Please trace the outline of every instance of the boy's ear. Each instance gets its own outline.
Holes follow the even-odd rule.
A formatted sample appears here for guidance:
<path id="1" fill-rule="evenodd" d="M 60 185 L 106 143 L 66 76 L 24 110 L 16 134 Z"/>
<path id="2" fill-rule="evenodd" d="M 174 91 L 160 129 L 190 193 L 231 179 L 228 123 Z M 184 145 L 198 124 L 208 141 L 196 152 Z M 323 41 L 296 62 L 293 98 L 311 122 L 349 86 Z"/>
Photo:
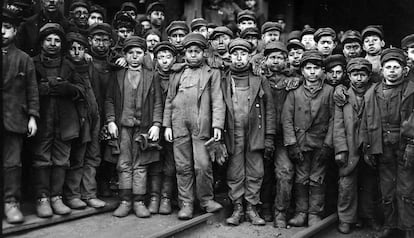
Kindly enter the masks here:
<path id="1" fill-rule="evenodd" d="M 381 40 L 381 48 L 384 48 L 385 46 L 385 41 L 383 40 Z"/>
<path id="2" fill-rule="evenodd" d="M 404 77 L 408 76 L 410 70 L 409 66 L 404 66 L 403 69 L 403 73 Z"/>

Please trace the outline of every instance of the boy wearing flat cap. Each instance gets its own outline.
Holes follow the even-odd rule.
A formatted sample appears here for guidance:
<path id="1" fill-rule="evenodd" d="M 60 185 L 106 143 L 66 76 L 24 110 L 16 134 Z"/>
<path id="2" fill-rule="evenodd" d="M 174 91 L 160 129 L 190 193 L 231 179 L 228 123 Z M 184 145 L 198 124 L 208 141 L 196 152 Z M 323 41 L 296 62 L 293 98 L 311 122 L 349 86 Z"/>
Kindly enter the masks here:
<path id="1" fill-rule="evenodd" d="M 108 131 L 112 138 L 118 138 L 120 145 L 120 152 L 117 167 L 119 183 L 119 196 L 121 200 L 118 208 L 114 211 L 113 215 L 117 217 L 126 217 L 132 209 L 137 217 L 144 218 L 150 217 L 150 213 L 144 202 L 145 195 L 147 194 L 147 169 L 148 165 L 159 160 L 159 154 L 157 150 L 146 150 L 144 145 L 139 140 L 140 137 L 145 137 L 148 143 L 156 143 L 159 139 L 159 134 L 162 121 L 162 111 L 161 92 L 158 79 L 154 77 L 154 73 L 143 64 L 143 59 L 146 49 L 146 43 L 143 38 L 136 36 L 131 36 L 125 40 L 124 48 L 123 48 L 126 60 L 128 64 L 128 68 L 122 69 L 116 72 L 116 78 L 110 81 L 106 98 L 105 105 L 106 120 L 108 124 Z"/>
<path id="2" fill-rule="evenodd" d="M 255 13 L 249 10 L 242 10 L 244 11 L 240 11 L 237 15 L 237 25 L 240 32 L 247 28 L 256 27 L 257 27 L 255 15 Z"/>
<path id="3" fill-rule="evenodd" d="M 17 33 L 17 29 L 22 19 L 18 12 L 8 8 L 3 8 L 2 15 L 2 61 L 3 65 L 2 78 L 3 82 L 2 86 L 3 102 L 2 106 L 3 114 L 3 149 L 2 153 L 3 163 L 3 169 L 2 173 L 4 186 L 4 214 L 8 223 L 20 223 L 24 221 L 24 217 L 20 209 L 22 166 L 21 154 L 25 137 L 33 137 L 37 131 L 37 124 L 36 120 L 39 119 L 39 99 L 35 68 L 32 59 L 25 53 L 15 46 L 15 38 Z"/>
<path id="4" fill-rule="evenodd" d="M 92 4 L 90 8 L 90 13 L 88 19 L 88 25 L 90 28 L 93 24 L 97 23 L 101 23 L 106 22 L 106 10 L 101 6 L 96 4 Z"/>
<path id="5" fill-rule="evenodd" d="M 335 31 L 331 28 L 327 27 L 328 28 L 319 28 L 314 34 L 314 39 L 316 43 L 316 47 L 317 49 L 323 56 L 325 58 L 332 54 L 332 53 L 336 46 L 335 39 L 336 41 L 336 35 Z"/>
<path id="6" fill-rule="evenodd" d="M 166 31 L 168 36 L 168 40 L 174 45 L 176 49 L 178 54 L 177 55 L 176 62 L 179 63 L 183 63 L 184 61 L 183 40 L 185 36 L 189 33 L 189 28 L 186 23 L 185 21 L 172 21 L 168 27 L 167 26 Z"/>
<path id="7" fill-rule="evenodd" d="M 155 29 L 162 33 L 161 41 L 162 40 L 167 40 L 167 34 L 165 28 L 165 8 L 164 4 L 163 4 L 158 1 L 156 1 L 148 5 L 146 12 L 147 19 L 149 19 L 151 25 L 151 29 Z"/>
<path id="8" fill-rule="evenodd" d="M 383 79 L 375 88 L 372 92 L 366 94 L 365 108 L 362 118 L 361 133 L 363 133 L 363 147 L 365 155 L 364 160 L 371 166 L 377 168 L 379 174 L 380 188 L 382 196 L 382 200 L 384 219 L 383 229 L 377 235 L 377 237 L 393 237 L 392 232 L 393 229 L 399 229 L 406 232 L 406 237 L 413 237 L 414 223 L 414 207 L 412 206 L 414 186 L 414 152 L 413 114 L 414 102 L 414 82 L 407 80 L 404 76 L 407 70 L 406 63 L 406 57 L 402 49 L 394 48 L 390 48 L 383 51 L 381 55 L 381 72 Z"/>
<path id="9" fill-rule="evenodd" d="M 275 122 L 275 113 L 268 81 L 252 74 L 249 63 L 251 47 L 250 43 L 242 39 L 238 38 L 229 43 L 229 50 L 232 62 L 229 73 L 227 72 L 221 86 L 226 104 L 226 119 L 225 130 L 229 131 L 225 135 L 225 140 L 230 156 L 227 172 L 227 183 L 230 189 L 229 196 L 234 206 L 233 214 L 226 221 L 227 224 L 238 225 L 244 217 L 246 211 L 246 218 L 254 225 L 265 225 L 265 221 L 259 215 L 256 209 L 258 204 L 260 204 L 260 190 L 262 183 L 264 173 L 263 160 L 263 155 L 272 160 L 272 155 L 274 150 Z M 246 209 L 243 208 L 243 202 L 246 202 Z"/>
<path id="10" fill-rule="evenodd" d="M 160 154 L 161 158 L 160 161 L 150 164 L 148 171 L 148 176 L 150 188 L 150 203 L 148 207 L 149 211 L 153 214 L 161 214 L 166 215 L 172 213 L 171 200 L 172 199 L 175 180 L 175 164 L 172 143 L 165 140 L 164 137 L 160 137 L 160 144 L 162 148 Z M 171 69 L 176 59 L 177 51 L 174 45 L 167 41 L 164 41 L 157 44 L 154 48 L 154 56 L 156 60 L 156 70 L 154 74 L 154 77 L 158 78 L 161 87 L 163 108 L 167 95 L 169 84 L 169 78 L 172 72 Z M 162 127 L 161 132 L 161 136 L 164 132 Z"/>
<path id="11" fill-rule="evenodd" d="M 33 152 L 34 183 L 35 195 L 37 200 L 36 209 L 37 215 L 42 218 L 53 216 L 53 213 L 60 215 L 65 215 L 70 213 L 71 209 L 62 202 L 63 188 L 66 171 L 70 164 L 69 160 L 71 148 L 74 139 L 79 137 L 80 133 L 80 120 L 75 105 L 79 101 L 84 99 L 83 86 L 74 80 L 75 72 L 73 66 L 63 56 L 63 49 L 65 49 L 65 34 L 62 27 L 56 23 L 47 23 L 40 30 L 40 36 L 41 54 L 33 58 L 35 65 L 37 76 L 37 81 L 39 86 L 40 108 L 40 115 L 39 128 L 38 132 L 34 138 L 32 146 Z"/>
<path id="12" fill-rule="evenodd" d="M 196 18 L 192 20 L 190 26 L 191 32 L 199 33 L 201 34 L 208 39 L 208 35 L 207 26 L 208 22 L 203 18 Z"/>
<path id="13" fill-rule="evenodd" d="M 234 37 L 233 33 L 228 27 L 224 26 L 216 27 L 210 36 L 210 44 L 211 46 L 208 53 L 207 59 L 207 63 L 210 67 L 219 69 L 223 71 L 227 71 L 227 70 L 230 65 L 230 56 L 228 52 L 228 45 Z"/>
<path id="14" fill-rule="evenodd" d="M 367 176 L 374 174 L 371 170 L 367 169 L 363 160 L 364 155 L 360 147 L 361 143 L 360 134 L 361 117 L 365 106 L 365 99 L 364 97 L 368 90 L 373 90 L 373 85 L 370 81 L 370 77 L 372 70 L 372 66 L 370 62 L 363 58 L 358 57 L 350 59 L 347 65 L 347 73 L 350 80 L 350 86 L 346 93 L 349 95 L 348 103 L 341 107 L 335 106 L 334 126 L 333 139 L 335 154 L 335 161 L 339 169 L 339 189 L 337 209 L 339 218 L 338 230 L 342 233 L 347 234 L 351 232 L 351 226 L 357 222 L 358 218 L 373 219 L 373 212 L 366 209 L 366 202 L 372 203 L 374 201 L 365 200 L 371 198 L 364 195 L 368 188 L 373 186 L 368 183 L 373 180 Z"/>
<path id="15" fill-rule="evenodd" d="M 250 55 L 253 56 L 257 54 L 258 52 L 258 46 L 260 37 L 260 33 L 257 27 L 253 27 L 255 28 L 247 28 L 240 32 L 240 38 L 244 39 L 251 43 L 252 45 L 252 51 Z"/>
<path id="16" fill-rule="evenodd" d="M 290 41 L 292 42 L 288 42 L 287 46 L 289 67 L 288 71 L 290 71 L 290 75 L 292 76 L 299 77 L 301 76 L 300 64 L 303 54 L 305 50 L 305 46 L 300 42 L 296 41 Z"/>
<path id="17" fill-rule="evenodd" d="M 343 48 L 342 52 L 348 62 L 350 61 L 349 60 L 353 58 L 360 57 L 362 53 L 362 38 L 361 34 L 357 31 L 353 30 L 347 30 L 343 35 L 341 41 Z"/>
<path id="18" fill-rule="evenodd" d="M 309 27 L 302 30 L 301 35 L 301 42 L 304 46 L 305 44 L 305 50 L 317 49 L 316 48 L 316 43 L 314 39 L 314 34 L 316 30 L 313 28 Z"/>
<path id="19" fill-rule="evenodd" d="M 85 36 L 86 37 L 88 33 L 88 20 L 90 8 L 90 5 L 88 1 L 84 0 L 74 0 L 70 6 L 69 10 L 70 16 L 69 22 L 70 28 L 69 26 L 69 31 L 78 32 Z"/>
<path id="20" fill-rule="evenodd" d="M 345 82 L 346 76 L 346 60 L 344 56 L 339 54 L 334 54 L 336 55 L 331 55 L 327 57 L 324 61 L 325 68 L 326 72 L 326 81 L 324 81 L 333 87 L 339 86 L 337 85 L 341 84 L 344 85 L 348 82 Z"/>
<path id="21" fill-rule="evenodd" d="M 372 25 L 368 26 L 363 30 L 362 31 L 362 35 L 363 49 L 366 53 L 366 54 L 365 58 L 370 61 L 373 67 L 373 73 L 380 74 L 381 68 L 381 64 L 380 59 L 382 51 L 385 45 L 384 38 L 384 33 L 381 26 Z"/>
<path id="22" fill-rule="evenodd" d="M 315 50 L 311 50 L 304 53 L 301 63 L 302 73 L 305 80 L 303 84 L 296 90 L 289 92 L 285 101 L 282 113 L 282 118 L 284 141 L 284 145 L 288 147 L 288 155 L 295 165 L 295 172 L 296 176 L 294 185 L 296 200 L 296 211 L 295 215 L 288 223 L 294 226 L 314 225 L 322 219 L 320 217 L 324 210 L 325 198 L 325 180 L 326 160 L 331 158 L 332 144 L 332 136 L 334 109 L 334 105 L 332 97 L 334 88 L 322 81 L 323 69 L 323 55 L 319 52 Z"/>
<path id="23" fill-rule="evenodd" d="M 220 204 L 214 201 L 212 166 L 205 144 L 212 136 L 217 141 L 221 140 L 225 114 L 225 107 L 220 86 L 220 71 L 209 67 L 204 62 L 203 52 L 208 46 L 207 40 L 199 33 L 190 33 L 184 39 L 183 44 L 185 51 L 186 63 L 181 65 L 170 77 L 170 83 L 165 104 L 163 126 L 166 127 L 164 135 L 166 140 L 173 143 L 177 175 L 178 197 L 181 209 L 178 214 L 178 219 L 191 219 L 193 215 L 194 193 L 200 202 L 201 207 L 208 212 L 214 212 L 222 208 Z"/>
<path id="24" fill-rule="evenodd" d="M 407 65 L 410 69 L 408 76 L 409 80 L 414 81 L 414 68 L 413 70 L 414 64 L 414 34 L 410 34 L 402 39 L 401 42 L 401 46 L 405 53 L 407 57 Z"/>

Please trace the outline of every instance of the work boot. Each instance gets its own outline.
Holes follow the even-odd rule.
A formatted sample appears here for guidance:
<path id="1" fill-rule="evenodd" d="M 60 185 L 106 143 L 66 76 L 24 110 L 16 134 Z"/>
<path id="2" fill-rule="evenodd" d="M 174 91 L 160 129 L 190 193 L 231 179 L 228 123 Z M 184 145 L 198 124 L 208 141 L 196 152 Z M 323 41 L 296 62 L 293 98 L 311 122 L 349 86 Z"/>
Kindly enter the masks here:
<path id="1" fill-rule="evenodd" d="M 308 217 L 308 225 L 309 227 L 313 226 L 321 221 L 321 217 L 319 215 L 313 214 L 309 214 Z"/>
<path id="2" fill-rule="evenodd" d="M 73 198 L 75 199 L 70 199 L 66 201 L 67 205 L 72 209 L 78 209 L 80 210 L 86 208 L 87 204 L 85 202 L 78 198 Z"/>
<path id="3" fill-rule="evenodd" d="M 304 227 L 307 221 L 307 213 L 309 205 L 309 192 L 308 185 L 301 184 L 299 183 L 294 184 L 295 196 L 296 211 L 295 216 L 288 221 L 288 224 L 294 226 L 299 227 Z"/>
<path id="4" fill-rule="evenodd" d="M 149 210 L 151 214 L 155 214 L 159 213 L 160 201 L 160 199 L 158 195 L 153 194 L 152 196 L 151 194 L 150 202 L 148 207 L 148 211 Z"/>
<path id="5" fill-rule="evenodd" d="M 244 216 L 243 206 L 241 201 L 240 200 L 236 200 L 234 204 L 234 207 L 232 215 L 228 218 L 226 219 L 226 223 L 230 225 L 238 226 L 239 224 L 243 222 Z"/>
<path id="6" fill-rule="evenodd" d="M 134 201 L 133 205 L 133 209 L 137 217 L 142 218 L 147 218 L 151 216 L 151 214 L 150 212 L 145 205 L 144 201 Z"/>
<path id="7" fill-rule="evenodd" d="M 297 227 L 301 227 L 305 226 L 305 225 L 307 221 L 307 214 L 302 212 L 299 212 L 295 214 L 295 216 L 288 221 L 288 224 Z"/>
<path id="8" fill-rule="evenodd" d="M 382 228 L 382 230 L 375 234 L 374 235 L 373 237 L 376 238 L 387 238 L 391 237 L 392 230 L 388 228 Z"/>
<path id="9" fill-rule="evenodd" d="M 274 214 L 274 219 L 273 226 L 276 228 L 287 228 L 286 217 L 286 213 L 281 211 L 278 211 L 276 208 Z"/>
<path id="10" fill-rule="evenodd" d="M 272 211 L 271 206 L 272 208 L 272 205 L 268 203 L 264 203 L 261 207 L 261 214 L 263 218 L 266 222 L 272 222 L 273 220 L 273 215 L 271 211 Z"/>
<path id="11" fill-rule="evenodd" d="M 338 231 L 343 234 L 349 234 L 351 231 L 351 225 L 350 223 L 342 222 L 340 221 L 338 225 Z"/>
<path id="12" fill-rule="evenodd" d="M 308 222 L 308 226 L 312 226 L 321 221 L 321 217 L 317 214 L 322 214 L 320 213 L 324 212 L 325 204 L 325 188 L 322 186 L 309 186 L 309 209 Z"/>
<path id="13" fill-rule="evenodd" d="M 43 218 L 47 218 L 53 216 L 53 212 L 51 207 L 49 198 L 45 197 L 40 197 L 42 198 L 37 199 L 36 204 L 36 212 L 38 217 Z"/>
<path id="14" fill-rule="evenodd" d="M 193 204 L 191 203 L 186 202 L 182 202 L 181 208 L 179 212 L 178 213 L 178 219 L 183 220 L 187 220 L 192 218 L 193 216 Z"/>
<path id="15" fill-rule="evenodd" d="M 246 212 L 246 220 L 251 222 L 253 225 L 257 225 L 261 226 L 266 224 L 266 222 L 265 220 L 261 218 L 256 209 L 256 207 L 248 202 L 247 201 Z"/>
<path id="16" fill-rule="evenodd" d="M 24 221 L 24 217 L 21 211 L 20 210 L 20 205 L 19 203 L 14 201 L 9 201 L 11 202 L 5 202 L 4 207 L 4 213 L 6 217 L 6 221 L 11 224 L 21 223 Z"/>
<path id="17" fill-rule="evenodd" d="M 214 213 L 214 212 L 218 211 L 223 208 L 223 206 L 217 202 L 213 200 L 210 200 L 202 206 L 206 212 L 210 213 Z"/>
<path id="18" fill-rule="evenodd" d="M 71 209 L 63 203 L 62 198 L 61 196 L 53 196 L 55 197 L 51 197 L 51 206 L 53 210 L 54 213 L 58 215 L 66 215 L 71 213 Z"/>
<path id="19" fill-rule="evenodd" d="M 114 211 L 113 216 L 120 217 L 126 217 L 128 215 L 132 208 L 132 204 L 131 201 L 121 201 L 117 209 Z"/>
<path id="20" fill-rule="evenodd" d="M 168 194 L 162 194 L 162 195 L 159 208 L 159 214 L 161 214 L 166 215 L 171 214 L 172 211 L 171 202 L 170 198 L 166 195 Z"/>
<path id="21" fill-rule="evenodd" d="M 106 202 L 101 200 L 97 198 L 88 198 L 90 199 L 86 199 L 86 203 L 89 207 L 96 208 L 102 208 L 106 206 Z"/>

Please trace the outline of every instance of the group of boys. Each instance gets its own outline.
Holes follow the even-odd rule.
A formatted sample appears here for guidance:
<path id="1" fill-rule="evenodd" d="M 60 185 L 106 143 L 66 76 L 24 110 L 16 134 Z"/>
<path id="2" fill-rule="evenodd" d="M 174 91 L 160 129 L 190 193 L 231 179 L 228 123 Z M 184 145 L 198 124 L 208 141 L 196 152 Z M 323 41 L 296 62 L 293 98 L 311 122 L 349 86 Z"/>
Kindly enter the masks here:
<path id="1" fill-rule="evenodd" d="M 138 217 L 146 218 L 154 214 L 171 214 L 176 183 L 180 219 L 192 219 L 196 200 L 205 212 L 216 212 L 223 206 L 214 200 L 214 181 L 223 178 L 228 186 L 228 195 L 233 205 L 233 212 L 225 223 L 238 226 L 245 218 L 255 225 L 264 225 L 271 220 L 277 229 L 292 226 L 312 226 L 320 222 L 324 214 L 330 163 L 338 170 L 337 210 L 339 218 L 338 231 L 350 234 L 352 226 L 364 223 L 378 231 L 377 237 L 390 237 L 394 228 L 405 231 L 407 237 L 414 237 L 414 69 L 414 34 L 402 39 L 401 48 L 384 48 L 384 34 L 380 26 L 368 26 L 360 33 L 354 30 L 345 31 L 340 40 L 332 28 L 306 29 L 289 33 L 286 43 L 281 41 L 282 25 L 267 21 L 258 29 L 255 13 L 249 10 L 240 11 L 236 16 L 238 31 L 234 32 L 226 26 L 213 26 L 202 18 L 194 19 L 189 27 L 184 21 L 173 21 L 164 29 L 164 7 L 158 1 L 148 6 L 147 19 L 136 19 L 137 9 L 132 2 L 124 3 L 111 24 L 103 23 L 105 12 L 98 6 L 91 7 L 87 1 L 75 0 L 70 7 L 71 18 L 68 22 L 58 11 L 57 0 L 43 0 L 41 12 L 22 23 L 20 0 L 16 0 L 3 9 L 2 38 L 3 66 L 3 125 L 5 129 L 3 151 L 5 216 L 11 224 L 25 221 L 20 209 L 21 155 L 24 138 L 31 137 L 28 144 L 31 152 L 37 216 L 68 215 L 72 209 L 105 207 L 105 202 L 97 198 L 98 188 L 101 195 L 107 195 L 113 169 L 116 165 L 120 204 L 112 215 L 125 218 L 132 210 Z M 379 198 L 381 202 L 383 226 L 380 230 L 377 212 Z M 212 172 L 218 162 L 224 175 Z M 293 200 L 294 214 L 289 213 Z"/>

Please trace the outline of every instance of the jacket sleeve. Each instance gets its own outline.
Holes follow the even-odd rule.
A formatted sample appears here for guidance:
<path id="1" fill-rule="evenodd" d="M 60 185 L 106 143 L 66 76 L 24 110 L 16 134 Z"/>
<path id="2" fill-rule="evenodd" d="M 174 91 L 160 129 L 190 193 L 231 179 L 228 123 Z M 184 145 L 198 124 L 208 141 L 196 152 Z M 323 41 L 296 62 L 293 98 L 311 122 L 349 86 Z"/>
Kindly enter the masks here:
<path id="1" fill-rule="evenodd" d="M 160 127 L 161 127 L 162 123 L 163 111 L 162 99 L 162 95 L 159 78 L 154 76 L 153 81 L 153 85 L 155 93 L 153 113 L 153 125 Z"/>
<path id="2" fill-rule="evenodd" d="M 293 145 L 297 143 L 297 139 L 295 133 L 294 124 L 295 102 L 295 91 L 292 91 L 287 94 L 286 100 L 283 107 L 282 116 L 282 122 L 284 138 L 284 145 L 286 146 Z"/>
<path id="3" fill-rule="evenodd" d="M 115 90 L 117 86 L 116 83 L 117 82 L 116 78 L 112 78 L 108 80 L 110 81 L 109 82 L 106 94 L 104 106 L 105 106 L 105 110 L 106 120 L 107 123 L 112 122 L 116 122 L 115 117 Z M 113 74 L 116 75 L 118 74 Z"/>
<path id="4" fill-rule="evenodd" d="M 163 127 L 170 128 L 172 128 L 172 101 L 175 95 L 175 89 L 173 89 L 174 85 L 173 86 L 173 81 L 176 74 L 177 73 L 174 73 L 170 75 L 170 77 L 169 81 L 170 81 L 167 94 L 165 103 L 164 107 L 163 118 Z"/>
<path id="5" fill-rule="evenodd" d="M 332 90 L 329 91 L 329 105 L 330 117 L 329 122 L 328 129 L 327 133 L 325 137 L 324 144 L 328 145 L 329 147 L 333 148 L 333 129 L 334 123 L 335 105 L 333 99 L 333 87 Z"/>
<path id="6" fill-rule="evenodd" d="M 211 88 L 211 93 L 210 98 L 211 96 L 212 110 L 212 127 L 215 128 L 224 129 L 225 109 L 225 105 L 221 88 L 220 83 L 221 85 L 221 78 L 220 71 L 216 69 L 212 69 Z"/>
<path id="7" fill-rule="evenodd" d="M 27 98 L 28 114 L 37 118 L 39 118 L 39 93 L 38 86 L 36 78 L 36 73 L 35 69 L 34 64 L 31 58 L 27 59 L 26 69 L 27 91 Z"/>
<path id="8" fill-rule="evenodd" d="M 268 80 L 262 78 L 262 86 L 265 93 L 265 101 L 266 113 L 265 111 L 266 119 L 266 135 L 275 135 L 276 133 L 276 112 L 270 87 Z"/>
<path id="9" fill-rule="evenodd" d="M 337 154 L 341 152 L 346 152 L 348 151 L 347 138 L 345 127 L 344 116 L 343 107 L 341 107 L 335 106 L 334 122 L 333 137 L 333 142 L 335 153 L 336 154 Z"/>

